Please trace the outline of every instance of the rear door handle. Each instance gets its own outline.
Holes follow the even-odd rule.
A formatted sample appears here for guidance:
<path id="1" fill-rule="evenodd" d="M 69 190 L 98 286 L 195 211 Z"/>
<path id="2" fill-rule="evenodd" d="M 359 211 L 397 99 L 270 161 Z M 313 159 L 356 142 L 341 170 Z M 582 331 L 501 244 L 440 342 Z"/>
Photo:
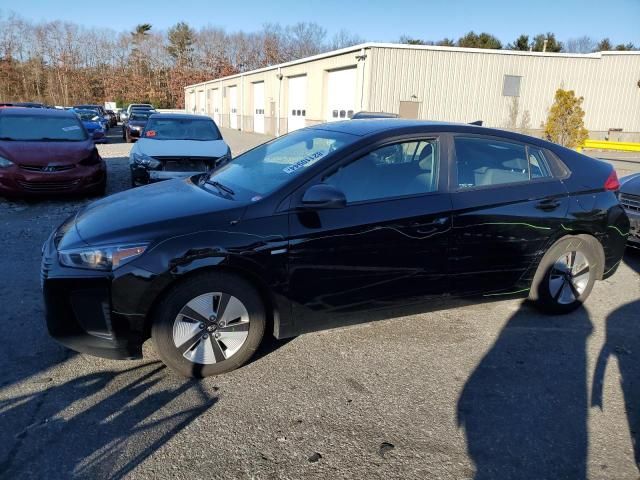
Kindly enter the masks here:
<path id="1" fill-rule="evenodd" d="M 555 199 L 545 199 L 536 204 L 536 208 L 545 211 L 552 211 L 557 209 L 561 204 L 561 202 Z"/>

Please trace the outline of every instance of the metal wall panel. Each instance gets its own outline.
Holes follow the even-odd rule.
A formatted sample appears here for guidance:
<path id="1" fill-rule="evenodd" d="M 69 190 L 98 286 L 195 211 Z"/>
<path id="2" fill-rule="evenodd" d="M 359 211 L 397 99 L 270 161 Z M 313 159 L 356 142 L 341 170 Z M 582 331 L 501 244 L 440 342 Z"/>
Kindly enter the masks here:
<path id="1" fill-rule="evenodd" d="M 454 49 L 416 49 L 381 47 L 372 47 L 370 54 L 369 71 L 371 76 L 369 110 L 399 113 L 400 101 L 421 101 L 420 119 L 463 122 L 483 120 L 487 126 L 506 128 L 521 128 L 523 118 L 528 111 L 530 129 L 537 129 L 545 121 L 557 88 L 574 89 L 577 95 L 584 97 L 585 123 L 589 130 L 605 131 L 611 128 L 623 128 L 625 132 L 640 132 L 640 89 L 637 84 L 640 79 L 640 55 L 609 52 L 598 55 L 571 56 L 561 55 L 512 54 Z M 502 96 L 505 75 L 522 76 L 519 98 Z M 514 101 L 517 102 L 518 115 L 513 115 Z"/>

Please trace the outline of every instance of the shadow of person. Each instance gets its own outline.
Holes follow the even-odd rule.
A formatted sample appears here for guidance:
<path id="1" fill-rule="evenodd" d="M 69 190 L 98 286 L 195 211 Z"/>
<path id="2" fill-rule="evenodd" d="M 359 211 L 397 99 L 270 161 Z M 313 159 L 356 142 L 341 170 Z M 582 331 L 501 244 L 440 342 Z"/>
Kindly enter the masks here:
<path id="1" fill-rule="evenodd" d="M 616 357 L 620 373 L 620 384 L 624 398 L 625 408 L 634 454 L 635 464 L 640 471 L 640 331 L 640 300 L 636 300 L 617 309 L 608 316 L 606 322 L 606 340 L 598 356 L 594 373 L 591 400 L 591 406 L 604 410 L 603 386 L 607 362 L 612 355 Z"/>
<path id="2" fill-rule="evenodd" d="M 485 355 L 467 381 L 459 398 L 457 409 L 458 424 L 465 429 L 468 452 L 476 467 L 475 479 L 568 479 L 577 480 L 586 478 L 587 432 L 586 342 L 593 328 L 587 313 L 583 308 L 563 317 L 548 317 L 523 304 L 506 324 L 492 347 Z"/>
<path id="3" fill-rule="evenodd" d="M 144 364 L 124 371 L 109 371 L 85 375 L 48 389 L 46 394 L 41 392 L 0 401 L 0 419 L 21 414 L 20 410 L 36 411 L 32 423 L 19 433 L 9 431 L 0 424 L 2 444 L 10 447 L 0 460 L 0 472 L 8 478 L 126 478 L 129 473 L 217 402 L 217 396 L 208 394 L 201 383 L 192 380 L 176 379 L 158 362 Z M 33 409 L 30 403 L 37 403 L 37 408 Z"/>

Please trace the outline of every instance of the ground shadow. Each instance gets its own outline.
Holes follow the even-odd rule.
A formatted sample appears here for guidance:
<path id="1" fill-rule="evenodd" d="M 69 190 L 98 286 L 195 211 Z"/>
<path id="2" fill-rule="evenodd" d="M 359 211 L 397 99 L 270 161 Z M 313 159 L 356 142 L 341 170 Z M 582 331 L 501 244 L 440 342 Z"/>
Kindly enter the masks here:
<path id="1" fill-rule="evenodd" d="M 624 258 L 624 263 L 637 273 L 640 274 L 640 249 L 628 247 L 625 253 Z"/>
<path id="2" fill-rule="evenodd" d="M 197 381 L 175 378 L 157 361 L 121 371 L 108 371 L 84 375 L 35 393 L 26 394 L 0 401 L 0 439 L 3 446 L 11 446 L 0 461 L 0 473 L 5 478 L 125 478 L 130 472 L 216 403 L 215 387 L 208 387 Z M 21 431 L 13 431 L 4 424 L 12 416 L 22 416 L 21 410 L 28 410 L 33 421 Z"/>
<path id="3" fill-rule="evenodd" d="M 592 330 L 592 324 L 586 311 L 582 308 L 569 315 L 558 317 L 543 316 L 524 303 L 521 307 L 507 322 L 493 346 L 482 359 L 467 381 L 458 401 L 458 422 L 465 430 L 468 452 L 476 467 L 475 479 L 551 479 L 568 478 L 577 480 L 586 478 L 586 466 L 588 441 L 587 430 L 586 342 Z"/>
<path id="4" fill-rule="evenodd" d="M 624 398 L 625 407 L 629 430 L 633 447 L 636 466 L 640 469 L 640 343 L 640 300 L 635 300 L 615 310 L 606 319 L 606 339 L 597 360 L 594 375 L 591 401 L 591 405 L 603 409 L 607 407 L 603 393 L 603 386 L 607 364 L 610 357 L 616 356 L 619 371 L 620 385 Z"/>

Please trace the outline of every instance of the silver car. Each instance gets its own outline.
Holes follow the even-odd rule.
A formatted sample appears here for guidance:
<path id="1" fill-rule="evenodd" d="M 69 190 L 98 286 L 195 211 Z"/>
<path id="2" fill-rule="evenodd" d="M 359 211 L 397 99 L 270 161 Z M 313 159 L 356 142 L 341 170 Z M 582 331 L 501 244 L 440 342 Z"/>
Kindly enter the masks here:
<path id="1" fill-rule="evenodd" d="M 214 121 L 208 117 L 198 115 L 176 114 L 159 114 L 151 115 L 139 139 L 131 149 L 129 160 L 131 172 L 132 186 L 136 186 L 162 180 L 187 177 L 211 171 L 231 161 L 231 152 Z"/>

